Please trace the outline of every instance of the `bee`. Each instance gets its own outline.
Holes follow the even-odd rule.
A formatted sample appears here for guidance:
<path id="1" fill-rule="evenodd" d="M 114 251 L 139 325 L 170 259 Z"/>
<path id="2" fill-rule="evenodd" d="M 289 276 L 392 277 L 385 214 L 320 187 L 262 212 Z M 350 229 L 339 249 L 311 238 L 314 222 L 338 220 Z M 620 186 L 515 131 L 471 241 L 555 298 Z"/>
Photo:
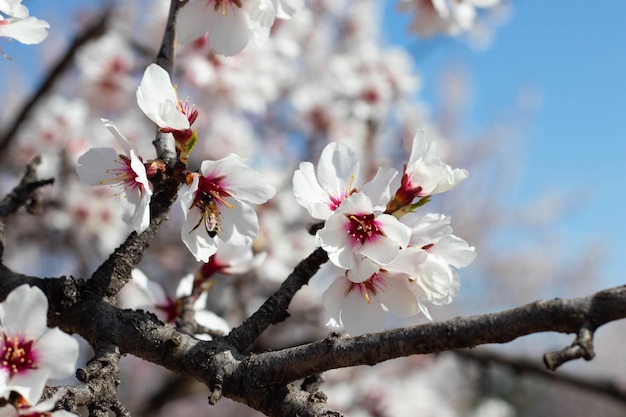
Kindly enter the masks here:
<path id="1" fill-rule="evenodd" d="M 219 210 L 213 197 L 208 194 L 204 194 L 202 198 L 195 201 L 193 205 L 201 210 L 202 216 L 196 225 L 191 229 L 190 234 L 194 231 L 204 222 L 204 226 L 209 236 L 213 238 L 221 232 L 221 219 Z"/>

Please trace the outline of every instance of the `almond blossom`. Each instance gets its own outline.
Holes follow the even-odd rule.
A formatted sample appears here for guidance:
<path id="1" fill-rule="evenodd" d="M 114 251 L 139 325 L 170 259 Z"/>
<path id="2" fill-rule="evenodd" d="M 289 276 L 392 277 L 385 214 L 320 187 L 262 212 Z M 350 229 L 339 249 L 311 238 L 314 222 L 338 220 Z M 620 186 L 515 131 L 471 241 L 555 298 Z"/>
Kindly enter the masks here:
<path id="1" fill-rule="evenodd" d="M 209 41 L 213 50 L 219 54 L 230 56 L 241 52 L 253 37 L 258 44 L 263 42 L 268 38 L 270 29 L 274 21 L 275 13 L 273 2 L 269 0 L 195 0 L 188 3 L 179 12 L 176 29 L 180 43 L 186 43 L 199 37 L 208 31 Z"/>
<path id="2" fill-rule="evenodd" d="M 124 155 L 111 148 L 93 148 L 89 150 L 78 159 L 77 172 L 82 181 L 90 185 L 105 185 L 121 187 L 120 197 L 123 220 L 133 228 L 139 234 L 146 230 L 150 222 L 150 214 L 149 205 L 152 194 L 152 186 L 147 177 L 146 169 L 135 146 L 124 137 L 113 123 L 105 119 L 101 119 L 105 126 L 114 136 L 124 150 Z"/>
<path id="3" fill-rule="evenodd" d="M 415 212 L 406 214 L 400 221 L 411 228 L 411 237 L 409 243 L 409 248 L 421 248 L 427 255 L 416 277 L 413 291 L 422 299 L 436 305 L 446 304 L 450 303 L 453 297 L 457 295 L 459 288 L 459 278 L 456 269 L 462 268 L 472 263 L 476 256 L 475 248 L 471 246 L 464 240 L 452 234 L 453 230 L 450 225 L 450 217 L 440 214 L 429 213 L 424 215 Z M 425 310 L 426 317 L 430 317 Z"/>
<path id="4" fill-rule="evenodd" d="M 0 37 L 6 37 L 15 39 L 24 44 L 37 44 L 41 42 L 46 38 L 48 34 L 47 30 L 49 26 L 48 22 L 29 16 L 29 12 L 27 7 L 21 4 L 21 0 L 1 0 L 0 4 L 0 31 Z M 2 16 L 3 13 L 7 16 Z"/>
<path id="5" fill-rule="evenodd" d="M 455 268 L 461 268 L 470 264 L 476 256 L 475 249 L 469 246 L 466 241 L 453 235 L 449 216 L 429 213 L 425 215 L 410 213 L 402 217 L 400 221 L 411 228 L 411 238 L 407 247 L 401 249 L 396 257 L 389 264 L 381 265 L 368 258 L 362 259 L 358 269 L 348 270 L 345 274 L 338 276 L 324 293 L 323 302 L 330 317 L 328 324 L 333 327 L 344 327 L 349 334 L 354 335 L 385 330 L 386 325 L 386 311 L 399 318 L 407 318 L 421 313 L 430 320 L 433 320 L 425 303 L 437 305 L 448 304 L 458 294 L 460 281 Z M 372 273 L 364 279 L 364 273 Z"/>
<path id="6" fill-rule="evenodd" d="M 151 64 L 146 69 L 136 93 L 137 103 L 146 116 L 152 120 L 163 132 L 184 131 L 188 130 L 197 116 L 197 111 L 188 111 L 178 99 L 176 90 L 172 84 L 169 74 L 163 68 L 156 64 Z"/>
<path id="7" fill-rule="evenodd" d="M 151 280 L 140 269 L 135 269 L 131 272 L 132 280 L 120 292 L 118 296 L 118 302 L 121 308 L 145 309 L 154 312 L 163 322 L 173 323 L 181 317 L 183 305 L 182 298 L 192 295 L 194 283 L 194 274 L 188 274 L 179 281 L 173 297 L 166 293 L 162 286 Z M 207 294 L 203 291 L 193 303 L 194 319 L 202 327 L 224 333 L 229 332 L 231 328 L 225 320 L 214 313 L 206 309 Z M 195 336 L 206 341 L 207 335 L 201 334 Z"/>
<path id="8" fill-rule="evenodd" d="M 79 352 L 78 342 L 69 335 L 57 328 L 52 329 L 46 328 L 48 305 L 48 300 L 40 289 L 25 284 L 14 289 L 0 305 L 0 331 L 2 335 L 0 342 L 0 354 L 3 359 L 0 363 L 0 374 L 7 378 L 5 392 L 15 391 L 25 398 L 28 403 L 36 403 L 42 395 L 44 387 L 50 378 L 60 379 L 71 375 L 75 370 Z"/>
<path id="9" fill-rule="evenodd" d="M 382 209 L 375 209 L 370 199 L 364 193 L 355 193 L 345 199 L 333 214 L 326 221 L 324 227 L 316 233 L 316 241 L 328 254 L 330 261 L 334 264 L 342 268 L 356 271 L 354 281 L 362 281 L 368 278 L 377 269 L 376 264 L 385 265 L 391 263 L 402 249 L 408 245 L 410 236 L 410 229 L 392 216 L 382 213 Z M 363 263 L 364 259 L 374 261 Z"/>
<path id="10" fill-rule="evenodd" d="M 363 186 L 360 185 L 360 165 L 357 155 L 345 144 L 332 142 L 325 147 L 320 156 L 316 173 L 312 163 L 303 161 L 293 175 L 293 192 L 299 204 L 307 209 L 312 217 L 325 221 L 338 207 L 345 199 L 355 192 L 360 191 L 369 197 L 375 206 L 384 207 L 390 198 L 389 184 L 397 174 L 397 170 L 389 169 L 379 169 L 375 178 Z"/>
<path id="11" fill-rule="evenodd" d="M 216 161 L 203 161 L 199 172 L 188 175 L 188 185 L 184 185 L 180 201 L 185 218 L 181 233 L 182 240 L 198 261 L 207 262 L 217 250 L 216 238 L 233 245 L 240 246 L 249 244 L 258 232 L 259 226 L 256 211 L 246 203 L 263 204 L 275 194 L 275 188 L 268 184 L 264 177 L 257 171 L 248 167 L 246 160 L 234 154 Z"/>
<path id="12" fill-rule="evenodd" d="M 410 204 L 416 198 L 426 197 L 453 189 L 469 176 L 468 170 L 460 169 L 453 169 L 440 159 L 437 143 L 426 137 L 424 131 L 419 130 L 414 137 L 409 161 L 406 165 L 393 201 L 387 207 L 387 212 L 393 212 Z"/>
<path id="13" fill-rule="evenodd" d="M 357 335 L 369 332 L 384 331 L 386 322 L 386 310 L 398 317 L 410 317 L 426 309 L 412 290 L 413 280 L 419 265 L 426 259 L 426 255 L 420 250 L 416 248 L 408 248 L 400 251 L 398 255 L 393 262 L 383 267 L 377 266 L 372 274 L 364 280 L 352 271 L 347 271 L 344 275 L 338 276 L 324 293 L 322 299 L 324 305 L 330 317 L 328 324 L 333 327 L 339 327 L 343 326 L 350 335 Z"/>

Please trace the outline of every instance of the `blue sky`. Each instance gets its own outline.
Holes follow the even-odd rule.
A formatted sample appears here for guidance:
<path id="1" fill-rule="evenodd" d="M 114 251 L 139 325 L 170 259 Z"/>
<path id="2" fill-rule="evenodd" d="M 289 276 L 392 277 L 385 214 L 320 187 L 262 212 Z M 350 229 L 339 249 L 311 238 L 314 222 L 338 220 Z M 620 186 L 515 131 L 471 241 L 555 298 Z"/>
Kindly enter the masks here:
<path id="1" fill-rule="evenodd" d="M 405 33 L 409 16 L 395 13 L 395 1 L 384 0 L 386 31 L 390 41 L 404 45 L 411 51 L 432 47 L 431 52 L 420 57 L 417 64 L 424 78 L 424 88 L 420 94 L 428 102 L 434 102 L 436 83 L 443 69 L 450 65 L 465 65 L 473 86 L 469 123 L 475 126 L 485 125 L 512 105 L 521 87 L 530 86 L 541 95 L 541 104 L 532 121 L 532 128 L 528 130 L 526 164 L 517 195 L 520 200 L 527 200 L 547 190 L 561 190 L 576 196 L 569 212 L 561 224 L 555 225 L 578 251 L 589 245 L 601 241 L 609 250 L 604 276 L 606 283 L 620 284 L 622 257 L 626 252 L 626 242 L 621 238 L 626 226 L 623 216 L 626 199 L 624 192 L 626 177 L 626 64 L 624 45 L 626 38 L 626 3 L 622 0 L 605 0 L 600 7 L 588 2 L 557 0 L 546 2 L 523 0 L 513 2 L 511 19 L 497 30 L 493 45 L 485 51 L 474 51 L 462 41 L 450 40 L 422 41 Z M 48 20 L 53 24 L 67 19 L 79 5 L 100 3 L 96 1 L 67 0 L 55 2 L 48 0 L 25 0 L 33 15 Z M 0 62 L 0 73 L 14 65 L 30 65 L 43 46 L 20 47 L 16 42 L 4 46 L 4 50 L 14 58 L 13 62 Z M 0 94 L 4 88 L 0 79 Z"/>
<path id="2" fill-rule="evenodd" d="M 531 85 L 541 98 L 541 104 L 533 119 L 527 142 L 526 164 L 518 191 L 519 198 L 524 200 L 548 190 L 561 190 L 575 197 L 562 223 L 555 225 L 573 247 L 583 250 L 594 242 L 601 242 L 608 250 L 602 281 L 611 285 L 622 283 L 621 273 L 626 244 L 622 236 L 626 228 L 624 219 L 626 168 L 626 37 L 626 3 L 621 0 L 608 0 L 597 6 L 591 3 L 554 0 L 547 2 L 521 0 L 512 2 L 512 15 L 508 22 L 498 28 L 492 46 L 484 51 L 473 50 L 463 41 L 426 41 L 412 39 L 406 35 L 407 16 L 397 16 L 393 2 L 385 2 L 386 29 L 390 40 L 407 46 L 409 50 L 419 50 L 430 42 L 433 49 L 430 53 L 419 57 L 418 64 L 424 78 L 422 97 L 431 102 L 435 96 L 434 87 L 443 68 L 461 63 L 465 66 L 472 84 L 471 124 L 484 124 L 500 115 L 503 109 L 511 108 L 520 88 Z"/>

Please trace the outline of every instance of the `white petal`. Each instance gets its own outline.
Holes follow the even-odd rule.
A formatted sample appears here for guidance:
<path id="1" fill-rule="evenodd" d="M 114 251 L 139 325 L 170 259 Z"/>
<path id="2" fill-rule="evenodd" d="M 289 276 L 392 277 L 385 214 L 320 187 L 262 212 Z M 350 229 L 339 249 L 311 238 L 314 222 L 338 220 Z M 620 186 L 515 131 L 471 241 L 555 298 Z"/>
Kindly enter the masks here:
<path id="1" fill-rule="evenodd" d="M 183 44 L 196 39 L 206 33 L 209 27 L 208 20 L 209 11 L 213 8 L 213 5 L 204 0 L 197 0 L 195 1 L 191 1 L 179 10 L 176 25 L 176 30 L 178 41 Z"/>
<path id="2" fill-rule="evenodd" d="M 238 200 L 242 200 L 254 204 L 262 204 L 274 196 L 276 191 L 274 187 L 268 184 L 264 175 L 253 169 L 246 167 L 224 180 L 225 188 Z"/>
<path id="3" fill-rule="evenodd" d="M 231 244 L 240 246 L 249 244 L 255 238 L 258 233 L 259 226 L 258 222 L 258 218 L 255 211 L 251 207 L 244 203 L 231 200 L 233 207 L 232 209 L 218 203 L 218 207 L 220 211 L 222 231 L 219 235 L 220 239 Z"/>
<path id="4" fill-rule="evenodd" d="M 403 318 L 412 316 L 420 312 L 419 305 L 416 297 L 412 292 L 409 285 L 409 279 L 407 275 L 403 274 L 396 274 L 390 273 L 384 275 L 385 282 L 387 290 L 376 295 L 380 300 L 395 316 Z"/>
<path id="5" fill-rule="evenodd" d="M 29 11 L 27 7 L 21 4 L 21 0 L 0 0 L 0 12 L 1 12 L 11 17 L 18 18 L 24 18 L 29 15 Z"/>
<path id="6" fill-rule="evenodd" d="M 319 159 L 317 170 L 317 175 L 321 187 L 333 196 L 347 197 L 352 188 L 356 187 L 358 183 L 360 166 L 357 155 L 347 145 L 339 143 L 332 142 L 325 147 Z"/>
<path id="7" fill-rule="evenodd" d="M 348 228 L 348 218 L 343 214 L 339 214 L 335 213 L 326 220 L 324 228 L 317 231 L 316 239 L 321 246 L 328 252 L 336 251 L 338 249 L 347 245 L 348 238 L 349 236 L 347 232 Z"/>
<path id="8" fill-rule="evenodd" d="M 78 159 L 76 170 L 81 181 L 89 185 L 103 185 L 105 180 L 109 185 L 119 184 L 119 181 L 113 182 L 107 181 L 112 176 L 106 171 L 119 168 L 119 163 L 115 161 L 119 160 L 119 155 L 113 148 L 91 148 Z"/>
<path id="9" fill-rule="evenodd" d="M 347 295 L 341 311 L 341 320 L 347 333 L 353 336 L 371 332 L 379 332 L 384 330 L 386 321 L 384 311 L 376 299 L 372 299 L 369 303 L 362 297 L 358 291 L 354 290 Z"/>
<path id="10" fill-rule="evenodd" d="M 31 287 L 24 283 L 11 291 L 4 302 L 0 303 L 0 322 L 5 333 L 10 337 L 14 337 L 20 332 L 29 338 L 33 339 L 37 338 L 45 331 L 47 324 L 47 320 L 48 300 L 42 291 L 36 287 Z"/>
<path id="11" fill-rule="evenodd" d="M 331 215 L 332 211 L 330 207 L 330 203 L 327 192 L 321 188 L 315 175 L 313 165 L 309 162 L 302 162 L 299 167 L 294 173 L 293 178 L 293 192 L 297 202 L 303 207 L 307 209 L 312 217 L 318 219 L 325 220 Z"/>
<path id="12" fill-rule="evenodd" d="M 328 313 L 338 324 L 340 321 L 340 312 L 347 293 L 348 293 L 351 285 L 345 276 L 338 276 L 324 292 L 322 296 L 322 302 Z"/>
<path id="13" fill-rule="evenodd" d="M 391 185 L 396 176 L 398 176 L 398 171 L 392 168 L 379 168 L 375 177 L 361 188 L 361 192 L 368 196 L 372 202 L 374 210 L 384 211 L 387 204 L 391 198 Z"/>
<path id="14" fill-rule="evenodd" d="M 383 231 L 386 237 L 397 242 L 399 247 L 406 247 L 409 242 L 411 234 L 410 228 L 396 219 L 395 217 L 387 214 L 378 215 L 375 220 Z"/>
<path id="15" fill-rule="evenodd" d="M 249 41 L 251 32 L 247 19 L 242 10 L 236 7 L 228 8 L 224 15 L 221 9 L 216 10 L 212 7 L 208 7 L 208 16 L 207 16 L 209 31 L 209 42 L 212 48 L 216 53 L 228 56 L 234 55 L 242 51 Z"/>
<path id="16" fill-rule="evenodd" d="M 122 134 L 114 123 L 107 119 L 102 118 L 100 119 L 104 125 L 115 138 L 122 147 L 126 155 L 130 154 L 131 150 L 138 151 L 135 145 L 126 139 L 124 135 Z"/>
<path id="17" fill-rule="evenodd" d="M 48 35 L 47 30 L 49 26 L 48 22 L 30 16 L 20 19 L 13 19 L 11 18 L 3 20 L 3 24 L 0 27 L 0 37 L 8 37 L 13 38 L 22 43 L 27 45 L 41 43 Z"/>
<path id="18" fill-rule="evenodd" d="M 380 270 L 381 265 L 366 257 L 362 257 L 358 259 L 355 266 L 347 272 L 347 276 L 349 280 L 353 282 L 358 283 L 365 281 Z"/>
<path id="19" fill-rule="evenodd" d="M 371 259 L 377 262 L 383 266 L 392 262 L 397 256 L 400 250 L 400 248 L 397 242 L 384 236 L 378 236 L 376 240 L 368 240 L 358 249 L 358 253 Z"/>
<path id="20" fill-rule="evenodd" d="M 40 362 L 42 366 L 50 370 L 50 378 L 60 379 L 71 375 L 75 372 L 77 359 L 79 354 L 79 342 L 56 327 L 46 332 L 36 343 L 37 352 L 40 356 Z"/>
<path id="21" fill-rule="evenodd" d="M 175 91 L 172 84 L 168 73 L 161 66 L 152 63 L 145 71 L 139 87 L 136 92 L 137 102 L 139 106 L 146 115 L 150 119 L 161 128 L 169 127 L 174 129 L 181 130 L 189 128 L 189 122 L 186 116 L 177 109 L 177 100 Z"/>
<path id="22" fill-rule="evenodd" d="M 461 268 L 466 266 L 473 262 L 476 257 L 476 252 L 474 247 L 470 247 L 466 241 L 454 235 L 450 235 L 442 238 L 429 250 L 429 252 L 443 257 L 448 263 L 457 268 Z"/>

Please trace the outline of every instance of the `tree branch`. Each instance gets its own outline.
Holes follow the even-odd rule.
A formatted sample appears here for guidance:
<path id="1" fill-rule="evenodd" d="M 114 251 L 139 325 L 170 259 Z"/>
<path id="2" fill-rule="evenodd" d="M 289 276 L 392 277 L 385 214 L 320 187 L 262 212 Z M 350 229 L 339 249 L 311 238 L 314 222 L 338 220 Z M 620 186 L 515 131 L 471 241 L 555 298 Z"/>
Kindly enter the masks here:
<path id="1" fill-rule="evenodd" d="M 564 333 L 578 333 L 584 325 L 593 331 L 605 323 L 626 317 L 626 287 L 614 287 L 587 297 L 565 300 L 538 301 L 521 307 L 496 313 L 467 317 L 462 317 L 438 323 L 431 323 L 374 334 L 352 337 L 333 334 L 321 341 L 305 345 L 273 352 L 267 352 L 246 359 L 247 365 L 240 368 L 262 369 L 266 379 L 274 383 L 284 383 L 335 368 L 362 365 L 373 365 L 389 359 L 416 354 L 424 354 L 471 347 L 491 343 L 507 343 L 521 336 L 540 332 L 553 331 Z"/>
<path id="2" fill-rule="evenodd" d="M 505 343 L 524 335 L 548 331 L 578 334 L 583 327 L 593 331 L 605 323 L 626 317 L 626 287 L 611 288 L 586 297 L 567 300 L 538 301 L 521 307 L 501 312 L 426 324 L 374 334 L 352 337 L 333 334 L 321 341 L 297 347 L 246 356 L 240 354 L 236 346 L 227 338 L 219 338 L 211 342 L 204 342 L 179 332 L 161 322 L 152 314 L 140 311 L 122 310 L 85 293 L 85 282 L 66 279 L 42 279 L 15 274 L 5 268 L 0 270 L 0 296 L 4 297 L 17 285 L 24 282 L 39 286 L 47 294 L 50 304 L 48 320 L 50 325 L 57 325 L 65 331 L 80 334 L 93 344 L 108 343 L 119 346 L 121 353 L 129 353 L 165 367 L 180 375 L 198 380 L 206 384 L 211 391 L 210 401 L 216 401 L 223 396 L 242 402 L 270 416 L 298 415 L 307 416 L 336 416 L 340 414 L 329 411 L 321 393 L 311 393 L 295 388 L 290 382 L 331 369 L 360 365 L 373 365 L 389 359 L 416 354 L 423 354 L 470 347 L 490 343 Z M 317 251 L 308 258 L 317 255 L 319 264 L 325 258 Z"/>
<path id="3" fill-rule="evenodd" d="M 606 379 L 595 379 L 574 375 L 567 373 L 558 373 L 547 370 L 545 366 L 540 366 L 538 362 L 523 358 L 515 358 L 499 354 L 490 350 L 482 349 L 476 349 L 472 350 L 462 350 L 454 351 L 457 355 L 466 360 L 474 361 L 486 365 L 494 364 L 510 368 L 517 373 L 521 373 L 536 375 L 554 381 L 558 383 L 585 390 L 609 397 L 626 404 L 626 391 L 618 384 L 614 381 Z"/>

